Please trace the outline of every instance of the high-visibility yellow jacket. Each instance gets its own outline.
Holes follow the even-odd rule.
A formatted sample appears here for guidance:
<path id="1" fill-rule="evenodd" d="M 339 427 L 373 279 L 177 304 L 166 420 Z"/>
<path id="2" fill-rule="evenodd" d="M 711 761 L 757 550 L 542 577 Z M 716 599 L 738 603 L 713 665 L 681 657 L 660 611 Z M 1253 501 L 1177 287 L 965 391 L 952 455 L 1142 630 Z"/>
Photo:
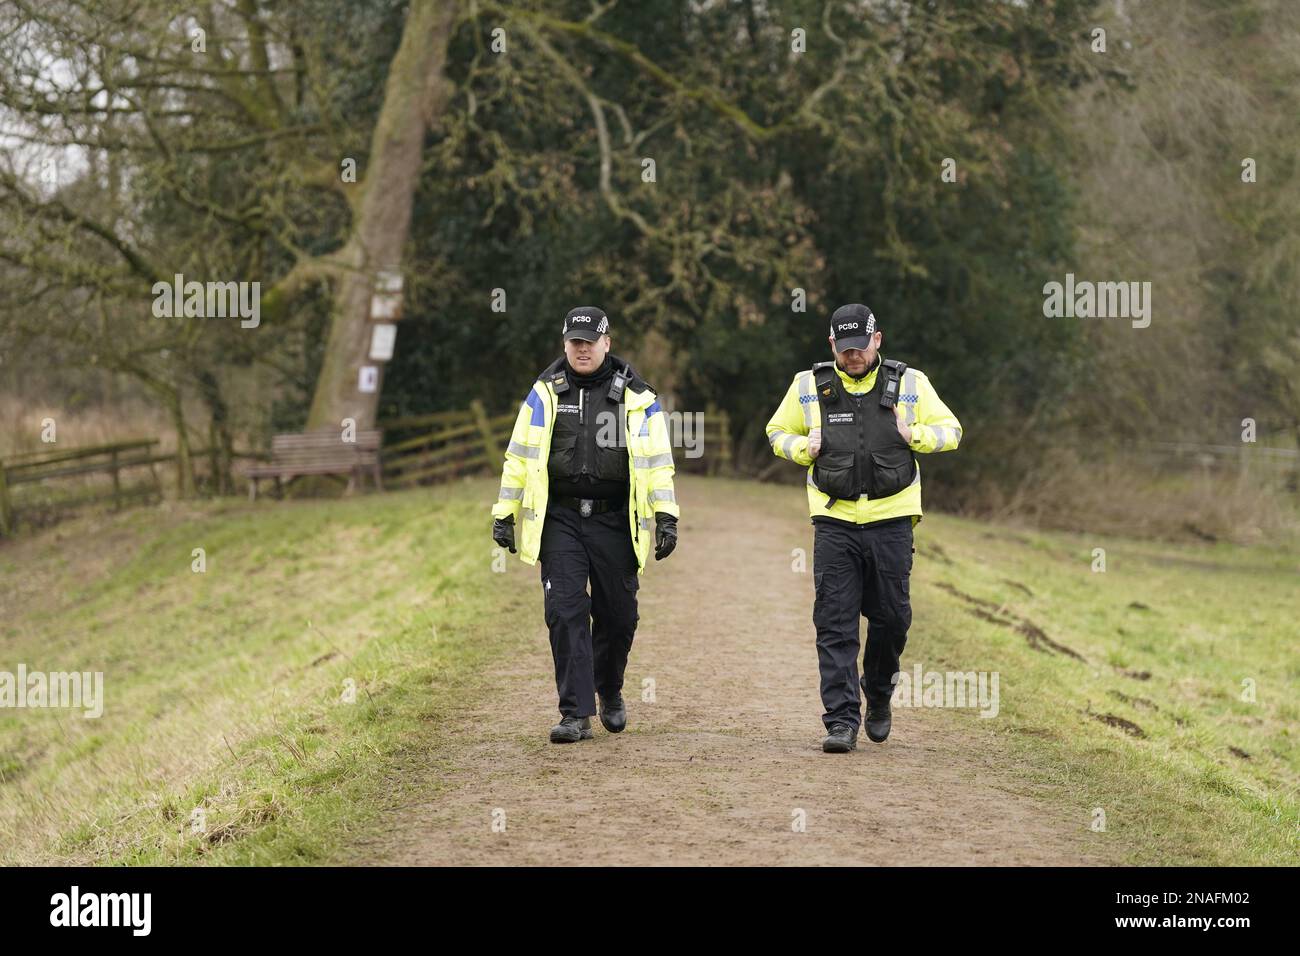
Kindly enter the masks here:
<path id="1" fill-rule="evenodd" d="M 535 564 L 539 553 L 549 490 L 548 463 L 558 397 L 549 379 L 535 381 L 519 411 L 505 457 L 498 500 L 491 510 L 494 518 L 514 516 L 518 554 L 525 563 Z M 663 513 L 678 517 L 680 513 L 675 497 L 673 477 L 675 471 L 666 416 L 654 392 L 635 378 L 625 391 L 623 403 L 629 461 L 629 529 L 641 574 L 647 561 L 654 532 L 652 524 L 654 514 Z"/>
<path id="2" fill-rule="evenodd" d="M 808 453 L 809 432 L 822 424 L 820 406 L 816 392 L 813 371 L 809 369 L 796 374 L 781 403 L 766 425 L 768 439 L 776 456 L 807 466 L 807 491 L 810 514 L 815 517 L 821 515 L 861 524 L 908 515 L 913 516 L 914 526 L 922 514 L 919 462 L 915 479 L 910 486 L 890 496 L 873 500 L 864 495 L 856 499 L 837 500 L 830 508 L 826 507 L 828 496 L 817 489 L 813 479 L 813 460 Z M 912 434 L 910 445 L 914 452 L 925 453 L 956 450 L 962 437 L 962 425 L 940 398 L 926 375 L 918 369 L 909 367 L 903 376 L 897 403 Z M 878 359 L 875 369 L 858 381 L 836 366 L 836 371 L 845 389 L 853 394 L 863 394 L 873 389 L 881 363 Z"/>

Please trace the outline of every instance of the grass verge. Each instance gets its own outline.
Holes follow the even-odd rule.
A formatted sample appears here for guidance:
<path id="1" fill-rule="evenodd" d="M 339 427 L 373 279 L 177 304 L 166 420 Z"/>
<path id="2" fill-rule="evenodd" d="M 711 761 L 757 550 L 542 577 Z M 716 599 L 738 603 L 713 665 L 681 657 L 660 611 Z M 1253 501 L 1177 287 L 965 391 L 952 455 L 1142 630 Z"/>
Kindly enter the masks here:
<path id="1" fill-rule="evenodd" d="M 420 744 L 473 687 L 505 639 L 490 626 L 502 609 L 488 586 L 492 556 L 483 484 L 473 483 L 373 497 L 265 504 L 204 503 L 78 520 L 0 550 L 6 609 L 0 620 L 0 670 L 104 672 L 104 716 L 86 720 L 76 710 L 0 709 L 0 861 L 4 863 L 273 864 L 327 862 L 387 804 L 404 799 L 402 765 L 426 750 Z M 194 571 L 197 548 L 202 548 L 206 570 Z"/>

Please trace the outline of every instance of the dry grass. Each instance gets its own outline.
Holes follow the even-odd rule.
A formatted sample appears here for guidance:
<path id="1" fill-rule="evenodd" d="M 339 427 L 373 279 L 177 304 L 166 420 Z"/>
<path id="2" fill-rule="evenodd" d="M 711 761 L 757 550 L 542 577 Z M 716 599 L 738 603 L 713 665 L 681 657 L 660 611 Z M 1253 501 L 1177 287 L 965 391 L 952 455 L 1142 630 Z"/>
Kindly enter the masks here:
<path id="1" fill-rule="evenodd" d="M 175 434 L 169 418 L 162 408 L 137 399 L 121 402 L 111 407 L 102 405 L 82 406 L 60 401 L 0 394 L 0 457 L 49 450 L 53 447 L 42 440 L 45 419 L 53 419 L 57 446 L 71 448 L 104 444 L 133 439 L 158 437 L 167 450 L 175 448 Z M 202 420 L 195 412 L 194 421 Z"/>
<path id="2" fill-rule="evenodd" d="M 176 451 L 177 439 L 174 424 L 164 409 L 138 396 L 109 402 L 83 403 L 71 398 L 65 401 L 27 398 L 15 392 L 0 393 L 0 460 L 23 454 L 61 452 L 131 440 L 157 439 L 153 453 L 166 455 Z M 109 472 L 96 472 L 91 474 L 63 476 L 47 481 L 12 485 L 10 492 L 20 527 L 42 528 L 90 507 L 105 508 L 112 504 L 69 505 L 72 500 L 89 496 L 110 496 L 113 487 Z M 151 467 L 140 465 L 121 471 L 123 490 L 143 490 L 174 498 L 178 479 L 174 464 L 160 463 Z M 191 450 L 197 451 L 209 443 L 195 426 L 206 421 L 206 412 L 195 405 L 186 409 Z M 201 458 L 196 466 L 201 481 L 206 470 Z M 52 421 L 54 442 L 43 440 Z"/>
<path id="3" fill-rule="evenodd" d="M 1014 489 L 984 487 L 972 498 L 985 504 L 971 510 L 996 521 L 1009 521 L 1048 528 L 1094 532 L 1120 533 L 1130 537 L 1176 541 L 1227 542 L 1240 545 L 1273 544 L 1284 547 L 1300 541 L 1300 498 L 1286 487 L 1287 472 L 1259 467 L 1243 473 L 1234 465 L 1219 463 L 1206 470 L 1196 466 L 1162 466 L 1158 461 L 1135 454 L 1119 454 L 1103 459 L 1090 459 L 1074 448 L 1047 449 L 1036 469 L 1025 475 Z"/>

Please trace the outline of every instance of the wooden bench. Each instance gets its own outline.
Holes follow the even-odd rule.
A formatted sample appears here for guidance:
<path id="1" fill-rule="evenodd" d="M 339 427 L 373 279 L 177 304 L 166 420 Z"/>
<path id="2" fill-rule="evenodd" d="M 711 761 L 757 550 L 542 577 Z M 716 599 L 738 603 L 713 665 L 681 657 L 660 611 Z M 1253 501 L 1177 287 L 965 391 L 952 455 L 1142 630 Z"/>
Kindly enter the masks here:
<path id="1" fill-rule="evenodd" d="M 316 475 L 348 475 L 347 494 L 359 487 L 365 474 L 371 475 L 375 488 L 382 490 L 380 451 L 382 430 L 357 431 L 353 442 L 343 442 L 341 432 L 335 429 L 297 434 L 279 434 L 272 438 L 271 461 L 246 467 L 243 474 L 249 479 L 249 499 L 255 501 L 260 478 L 275 478 L 277 493 L 282 494 L 282 483 L 299 476 Z"/>

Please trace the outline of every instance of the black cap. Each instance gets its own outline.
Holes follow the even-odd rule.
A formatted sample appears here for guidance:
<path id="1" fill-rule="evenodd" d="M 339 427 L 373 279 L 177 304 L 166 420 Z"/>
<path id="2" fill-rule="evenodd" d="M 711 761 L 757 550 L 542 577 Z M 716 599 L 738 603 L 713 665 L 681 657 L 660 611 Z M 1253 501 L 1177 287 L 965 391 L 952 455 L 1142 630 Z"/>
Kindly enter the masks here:
<path id="1" fill-rule="evenodd" d="M 578 339 L 594 342 L 609 331 L 609 321 L 605 311 L 593 306 L 583 306 L 571 310 L 565 317 L 563 328 L 563 340 Z"/>
<path id="2" fill-rule="evenodd" d="M 848 349 L 868 349 L 871 337 L 876 330 L 876 321 L 874 315 L 867 306 L 860 304 L 849 304 L 840 307 L 832 315 L 830 333 L 837 351 Z"/>

